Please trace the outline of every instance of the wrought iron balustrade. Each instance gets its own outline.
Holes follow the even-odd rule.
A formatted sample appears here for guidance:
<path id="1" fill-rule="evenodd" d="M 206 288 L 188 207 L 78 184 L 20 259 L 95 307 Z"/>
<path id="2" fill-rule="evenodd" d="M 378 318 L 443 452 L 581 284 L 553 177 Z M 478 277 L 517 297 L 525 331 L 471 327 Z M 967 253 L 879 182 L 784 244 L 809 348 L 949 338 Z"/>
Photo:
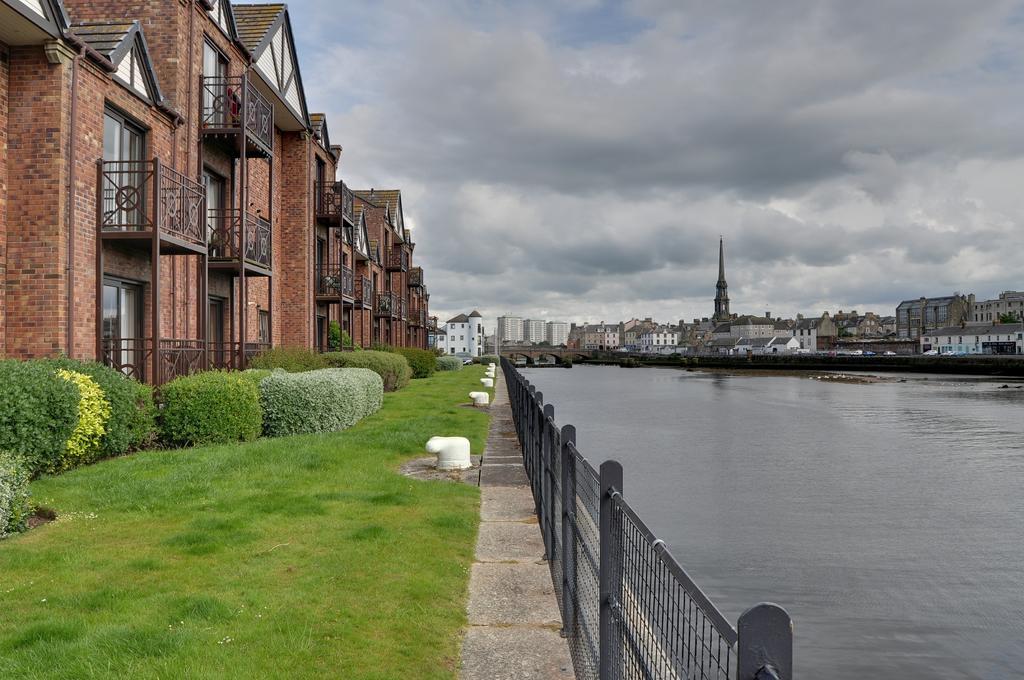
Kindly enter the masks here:
<path id="1" fill-rule="evenodd" d="M 403 272 L 408 271 L 410 261 L 410 257 L 408 249 L 404 244 L 394 244 L 387 256 L 387 270 L 393 272 Z"/>
<path id="2" fill-rule="evenodd" d="M 154 347 L 153 337 L 141 338 L 106 338 L 101 341 L 103 363 L 114 368 L 127 376 L 142 382 L 150 381 L 154 384 L 162 384 L 181 376 L 188 375 L 203 370 L 206 351 L 206 341 L 198 339 L 180 339 L 162 338 L 157 341 L 157 360 L 154 373 L 153 357 Z"/>
<path id="3" fill-rule="evenodd" d="M 202 186 L 173 169 L 162 164 L 158 158 L 147 161 L 102 161 L 98 163 L 99 225 L 101 232 L 151 232 L 156 228 L 161 233 L 200 247 L 206 243 L 203 221 L 204 193 Z"/>
<path id="4" fill-rule="evenodd" d="M 348 298 L 354 298 L 354 285 L 353 272 L 351 268 L 340 264 L 318 264 L 315 268 L 316 296 L 342 296 Z"/>
<path id="5" fill-rule="evenodd" d="M 202 101 L 201 124 L 205 130 L 215 132 L 243 131 L 258 143 L 268 155 L 273 152 L 274 109 L 267 99 L 253 86 L 250 79 L 245 76 L 219 77 L 214 76 L 204 76 L 202 80 Z"/>
<path id="6" fill-rule="evenodd" d="M 352 224 L 354 216 L 354 193 L 341 181 L 334 182 L 316 182 L 314 187 L 316 218 L 336 224 L 345 221 Z"/>
<path id="7" fill-rule="evenodd" d="M 373 304 L 373 291 L 372 282 L 367 276 L 360 276 L 355 279 L 354 297 L 357 304 L 366 309 L 372 308 Z"/>
<path id="8" fill-rule="evenodd" d="M 424 283 L 422 267 L 414 267 L 409 270 L 408 287 L 423 287 Z"/>
<path id="9" fill-rule="evenodd" d="M 245 237 L 244 252 L 244 260 L 270 269 L 272 262 L 272 232 L 270 223 L 260 216 L 234 208 L 208 210 L 209 253 L 212 260 L 238 260 L 243 251 L 242 242 L 243 228 Z"/>
<path id="10" fill-rule="evenodd" d="M 399 311 L 399 305 L 400 299 L 391 293 L 377 293 L 376 314 L 381 317 L 390 318 L 397 318 Z"/>

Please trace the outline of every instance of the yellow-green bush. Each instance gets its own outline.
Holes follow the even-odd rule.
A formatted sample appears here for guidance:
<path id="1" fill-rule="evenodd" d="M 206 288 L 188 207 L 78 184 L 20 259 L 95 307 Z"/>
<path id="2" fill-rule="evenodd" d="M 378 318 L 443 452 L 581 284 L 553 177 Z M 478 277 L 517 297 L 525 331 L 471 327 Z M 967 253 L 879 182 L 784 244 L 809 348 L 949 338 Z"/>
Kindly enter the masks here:
<path id="1" fill-rule="evenodd" d="M 61 378 L 77 386 L 79 391 L 78 414 L 78 422 L 66 444 L 65 450 L 49 471 L 58 472 L 95 461 L 102 455 L 103 438 L 106 432 L 106 425 L 111 415 L 111 407 L 98 383 L 85 374 L 60 368 L 56 373 Z"/>

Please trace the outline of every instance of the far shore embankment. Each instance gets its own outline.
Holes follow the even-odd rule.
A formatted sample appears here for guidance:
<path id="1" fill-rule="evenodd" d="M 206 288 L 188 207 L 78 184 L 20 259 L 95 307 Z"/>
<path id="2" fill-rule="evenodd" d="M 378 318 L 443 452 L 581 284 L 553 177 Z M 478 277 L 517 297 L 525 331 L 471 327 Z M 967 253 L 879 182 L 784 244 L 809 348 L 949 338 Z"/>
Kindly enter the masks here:
<path id="1" fill-rule="evenodd" d="M 922 356 L 857 356 L 789 355 L 712 356 L 675 357 L 609 353 L 601 356 L 575 361 L 581 364 L 616 365 L 627 367 L 666 367 L 700 369 L 718 369 L 767 372 L 842 371 L 881 372 L 994 376 L 1012 378 L 1024 378 L 1024 356 L 1016 355 L 1003 356 L 983 355 L 960 357 Z"/>

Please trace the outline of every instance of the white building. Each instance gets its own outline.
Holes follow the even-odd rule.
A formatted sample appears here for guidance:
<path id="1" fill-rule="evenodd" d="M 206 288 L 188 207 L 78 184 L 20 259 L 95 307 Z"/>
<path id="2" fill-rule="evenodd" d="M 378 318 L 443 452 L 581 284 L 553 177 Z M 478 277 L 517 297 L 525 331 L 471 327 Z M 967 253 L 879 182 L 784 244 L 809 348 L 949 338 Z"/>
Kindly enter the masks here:
<path id="1" fill-rule="evenodd" d="M 527 319 L 522 321 L 522 335 L 525 342 L 536 344 L 546 341 L 546 325 L 544 321 L 536 319 Z"/>
<path id="2" fill-rule="evenodd" d="M 974 325 L 958 326 L 927 331 L 920 338 L 920 348 L 922 352 L 936 351 L 940 354 L 950 352 L 968 354 L 1024 354 L 1024 329 L 1020 323 L 1009 324 Z"/>
<path id="3" fill-rule="evenodd" d="M 470 315 L 460 314 L 448 320 L 439 330 L 437 337 L 437 348 L 442 350 L 446 354 L 454 354 L 467 355 L 475 357 L 483 355 L 485 351 L 484 344 L 485 340 L 484 323 L 483 316 L 475 309 Z"/>
<path id="4" fill-rule="evenodd" d="M 509 316 L 503 316 L 497 318 L 497 335 L 502 343 L 521 343 L 523 340 L 523 323 L 521 317 Z"/>
<path id="5" fill-rule="evenodd" d="M 764 355 L 777 354 L 791 354 L 800 349 L 799 340 L 795 337 L 787 335 L 782 337 L 762 338 L 754 338 L 749 340 L 741 339 L 738 347 L 742 353 L 749 350 L 752 354 Z"/>
<path id="6" fill-rule="evenodd" d="M 645 330 L 639 334 L 637 341 L 638 351 L 644 353 L 671 354 L 677 352 L 678 342 L 678 334 L 675 330 L 665 326 L 658 326 L 654 328 Z"/>
<path id="7" fill-rule="evenodd" d="M 554 321 L 546 322 L 545 339 L 551 346 L 565 346 L 568 341 L 569 332 L 570 328 L 570 324 L 566 322 Z"/>

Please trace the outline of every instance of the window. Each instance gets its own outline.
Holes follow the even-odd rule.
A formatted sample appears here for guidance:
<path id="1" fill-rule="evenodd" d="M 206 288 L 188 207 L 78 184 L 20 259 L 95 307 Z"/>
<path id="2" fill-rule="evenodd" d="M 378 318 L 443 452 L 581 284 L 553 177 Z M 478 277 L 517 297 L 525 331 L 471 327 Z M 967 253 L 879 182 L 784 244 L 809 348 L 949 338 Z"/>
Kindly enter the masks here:
<path id="1" fill-rule="evenodd" d="M 104 279 L 103 290 L 102 333 L 105 363 L 119 369 L 127 375 L 143 380 L 145 376 L 144 356 L 146 349 L 142 328 L 143 306 L 142 285 L 135 283 L 113 279 Z"/>
<path id="2" fill-rule="evenodd" d="M 203 50 L 203 71 L 204 79 L 203 98 L 203 124 L 214 127 L 225 127 L 228 112 L 238 116 L 238 111 L 229 111 L 228 103 L 237 98 L 237 94 L 229 90 L 227 80 L 227 61 L 223 54 L 209 41 L 204 41 Z"/>
<path id="3" fill-rule="evenodd" d="M 225 365 L 228 354 L 225 342 L 225 331 L 224 314 L 225 302 L 223 298 L 211 296 L 208 301 L 208 340 L 212 352 L 213 368 Z"/>
<path id="4" fill-rule="evenodd" d="M 103 203 L 103 224 L 107 227 L 122 230 L 141 230 L 146 222 L 144 218 L 146 206 L 145 188 L 146 170 L 138 164 L 145 158 L 144 142 L 145 138 L 143 129 L 118 112 L 108 109 L 104 115 L 103 160 L 114 165 L 107 166 L 104 178 Z"/>
<path id="5" fill-rule="evenodd" d="M 270 323 L 270 315 L 269 311 L 263 310 L 258 310 L 259 343 L 268 344 L 271 342 Z"/>
<path id="6" fill-rule="evenodd" d="M 207 235 L 208 241 L 215 250 L 210 255 L 219 256 L 226 255 L 223 251 L 227 244 L 228 238 L 225 227 L 225 218 L 226 214 L 225 207 L 225 182 L 224 178 L 204 168 L 203 177 L 207 209 Z"/>

